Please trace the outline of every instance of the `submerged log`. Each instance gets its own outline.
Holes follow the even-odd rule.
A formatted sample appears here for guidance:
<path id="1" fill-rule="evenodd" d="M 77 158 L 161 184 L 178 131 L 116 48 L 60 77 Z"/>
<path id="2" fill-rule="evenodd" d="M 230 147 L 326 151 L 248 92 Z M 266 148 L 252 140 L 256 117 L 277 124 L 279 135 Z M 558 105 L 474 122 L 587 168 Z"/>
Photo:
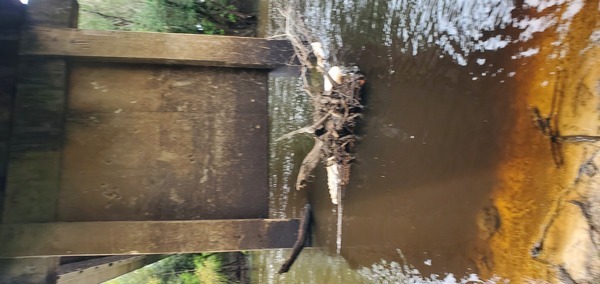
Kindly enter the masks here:
<path id="1" fill-rule="evenodd" d="M 302 219 L 299 227 L 298 236 L 296 241 L 293 246 L 292 252 L 290 256 L 282 266 L 278 272 L 280 274 L 287 273 L 297 258 L 304 247 L 306 243 L 308 238 L 311 220 L 311 204 L 306 204 L 304 208 L 304 215 Z"/>

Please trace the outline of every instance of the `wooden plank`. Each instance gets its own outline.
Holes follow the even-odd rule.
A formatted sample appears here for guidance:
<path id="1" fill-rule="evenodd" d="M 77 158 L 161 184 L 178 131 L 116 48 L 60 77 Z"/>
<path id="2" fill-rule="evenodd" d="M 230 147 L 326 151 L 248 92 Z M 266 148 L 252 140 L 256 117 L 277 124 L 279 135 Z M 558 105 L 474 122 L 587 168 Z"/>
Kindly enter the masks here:
<path id="1" fill-rule="evenodd" d="M 268 149 L 267 70 L 182 66 L 168 66 L 88 63 L 73 65 L 72 70 L 61 180 L 60 202 L 58 212 L 58 221 L 115 221 L 225 219 L 268 218 Z"/>
<path id="2" fill-rule="evenodd" d="M 27 16 L 26 25 L 31 26 L 38 26 L 57 27 L 72 28 L 77 27 L 78 13 L 78 5 L 77 0 L 29 0 L 26 11 L 27 11 Z"/>
<path id="3" fill-rule="evenodd" d="M 60 182 L 58 178 L 60 174 L 60 153 L 54 151 L 42 152 L 32 151 L 26 155 L 21 155 L 19 159 L 13 159 L 9 167 L 8 178 L 6 185 L 7 189 L 5 200 L 3 222 L 8 223 L 31 222 L 48 222 L 53 221 L 56 217 L 56 209 Z"/>
<path id="4" fill-rule="evenodd" d="M 0 283 L 4 284 L 23 283 L 44 283 L 49 284 L 56 283 L 57 273 L 56 271 L 59 266 L 59 258 L 55 257 L 45 257 L 43 258 L 32 258 L 10 259 L 0 259 Z"/>
<path id="5" fill-rule="evenodd" d="M 148 255 L 146 256 L 114 256 L 102 257 L 84 261 L 61 265 L 58 271 L 57 276 L 59 284 L 87 284 L 103 283 L 109 280 L 138 269 L 165 258 L 163 255 Z"/>
<path id="6" fill-rule="evenodd" d="M 213 66 L 231 67 L 262 68 L 270 69 L 289 63 L 293 55 L 293 49 L 288 41 L 263 39 L 259 38 L 163 33 L 111 31 L 100 31 L 35 27 L 22 33 L 21 55 L 32 56 L 43 56 L 66 57 L 85 60 L 108 62 L 141 63 Z"/>
<path id="7" fill-rule="evenodd" d="M 299 223 L 298 219 L 277 220 L 273 219 L 240 219 L 234 220 L 170 221 L 127 221 L 105 222 L 80 222 L 13 224 L 0 225 L 0 258 L 81 255 L 161 254 L 213 252 L 281 248 L 291 248 L 296 239 Z"/>

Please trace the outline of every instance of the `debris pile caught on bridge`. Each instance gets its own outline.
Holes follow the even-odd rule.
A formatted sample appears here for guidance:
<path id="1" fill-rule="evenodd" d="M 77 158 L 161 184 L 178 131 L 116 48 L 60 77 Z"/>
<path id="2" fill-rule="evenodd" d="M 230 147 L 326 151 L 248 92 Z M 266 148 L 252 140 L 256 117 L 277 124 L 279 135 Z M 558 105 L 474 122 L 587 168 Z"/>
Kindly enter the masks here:
<path id="1" fill-rule="evenodd" d="M 301 66 L 301 74 L 304 90 L 310 97 L 314 109 L 313 124 L 282 136 L 277 140 L 288 139 L 297 134 L 303 133 L 312 135 L 314 139 L 314 146 L 304 159 L 301 165 L 297 178 L 296 189 L 301 189 L 305 186 L 310 175 L 319 162 L 323 163 L 327 171 L 329 192 L 333 204 L 338 204 L 342 197 L 342 189 L 349 183 L 351 163 L 354 159 L 353 150 L 357 137 L 355 133 L 357 121 L 362 115 L 363 106 L 361 100 L 366 79 L 357 67 L 330 66 L 321 43 L 313 39 L 299 16 L 295 15 L 297 10 L 288 5 L 285 10 L 280 7 L 278 11 L 285 17 L 285 29 L 282 34 L 287 37 L 293 45 L 297 59 Z M 310 76 L 316 72 L 323 74 L 323 83 L 313 81 L 318 76 Z M 322 89 L 317 89 L 314 85 L 322 85 Z"/>

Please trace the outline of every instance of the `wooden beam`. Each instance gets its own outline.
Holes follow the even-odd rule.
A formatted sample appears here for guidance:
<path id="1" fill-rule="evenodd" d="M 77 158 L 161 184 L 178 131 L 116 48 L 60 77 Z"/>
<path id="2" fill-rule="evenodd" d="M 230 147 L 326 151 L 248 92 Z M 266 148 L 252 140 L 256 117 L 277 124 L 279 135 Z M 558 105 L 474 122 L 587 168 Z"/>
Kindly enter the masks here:
<path id="1" fill-rule="evenodd" d="M 71 27 L 69 28 L 77 27 L 78 14 L 79 6 L 77 0 L 29 0 L 26 10 L 27 14 L 26 21 L 26 25 L 31 26 L 37 25 L 51 27 Z"/>
<path id="2" fill-rule="evenodd" d="M 299 225 L 299 219 L 276 220 L 272 219 L 234 219 L 230 220 L 170 221 L 135 221 L 89 222 L 36 223 L 24 224 L 0 224 L 0 258 L 82 255 L 172 254 L 179 253 L 214 252 L 280 248 L 291 248 L 296 238 Z"/>
<path id="3" fill-rule="evenodd" d="M 49 257 L 45 258 L 0 259 L 0 283 L 44 283 L 51 284 L 56 283 L 57 269 L 59 266 L 59 258 L 53 257 Z"/>
<path id="4" fill-rule="evenodd" d="M 57 284 L 63 284 L 98 283 L 103 283 L 109 280 L 138 269 L 165 258 L 163 255 L 150 255 L 148 256 L 114 256 L 102 257 L 84 261 L 61 265 L 58 270 L 57 275 Z"/>
<path id="5" fill-rule="evenodd" d="M 210 66 L 256 68 L 262 68 L 271 69 L 289 63 L 293 55 L 293 49 L 288 41 L 263 39 L 259 38 L 163 33 L 111 31 L 100 31 L 35 27 L 23 32 L 20 53 L 26 56 L 45 56 L 109 62 L 140 63 Z"/>

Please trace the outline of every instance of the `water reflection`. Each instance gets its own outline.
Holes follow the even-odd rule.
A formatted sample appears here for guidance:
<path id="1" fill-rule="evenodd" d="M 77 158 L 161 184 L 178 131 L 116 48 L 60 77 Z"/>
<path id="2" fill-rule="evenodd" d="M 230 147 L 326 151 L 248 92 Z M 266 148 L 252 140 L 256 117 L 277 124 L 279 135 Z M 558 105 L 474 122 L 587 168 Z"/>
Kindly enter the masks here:
<path id="1" fill-rule="evenodd" d="M 559 33 L 555 46 L 564 46 L 553 56 L 564 56 L 565 38 L 573 18 L 583 7 L 585 0 L 526 0 L 518 6 L 511 0 L 485 0 L 481 1 L 463 0 L 458 1 L 452 0 L 384 0 L 370 1 L 333 0 L 329 1 L 304 1 L 306 19 L 311 19 L 308 23 L 329 50 L 339 50 L 344 48 L 349 35 L 353 38 L 359 36 L 364 43 L 375 42 L 383 46 L 399 50 L 403 53 L 414 55 L 432 48 L 440 50 L 443 56 L 450 56 L 458 65 L 465 66 L 478 60 L 473 54 L 503 49 L 509 45 L 522 44 L 533 39 L 535 34 L 554 29 Z"/>
<path id="2" fill-rule="evenodd" d="M 300 5 L 309 27 L 330 53 L 332 61 L 348 65 L 358 65 L 369 77 L 367 110 L 360 145 L 357 150 L 358 163 L 353 169 L 352 180 L 345 197 L 343 257 L 353 269 L 362 269 L 361 278 L 374 272 L 372 280 L 387 273 L 406 275 L 406 271 L 396 270 L 401 260 L 396 250 L 401 249 L 408 261 L 426 275 L 450 273 L 462 276 L 487 268 L 494 270 L 493 256 L 484 243 L 495 234 L 499 225 L 489 221 L 494 219 L 490 194 L 499 183 L 497 174 L 501 162 L 500 157 L 522 111 L 514 108 L 525 108 L 520 91 L 530 80 L 525 74 L 538 72 L 534 64 L 551 60 L 567 60 L 572 43 L 568 38 L 574 18 L 587 6 L 598 1 L 534 0 L 515 1 L 501 0 L 472 1 L 394 0 L 328 0 L 314 1 L 305 0 Z M 323 179 L 323 173 L 317 172 L 313 185 L 305 193 L 291 190 L 299 163 L 310 147 L 310 140 L 272 144 L 272 215 L 279 217 L 296 217 L 306 198 L 313 203 L 318 221 L 315 233 L 318 245 L 333 248 L 335 237 L 335 209 L 329 202 Z M 271 85 L 272 132 L 274 137 L 309 123 L 310 117 L 305 96 L 298 92 L 298 81 L 276 78 Z M 585 41 L 577 52 L 582 55 L 600 44 L 600 28 L 596 25 L 583 29 Z M 344 259 L 312 256 L 315 264 L 340 266 L 347 273 Z M 547 68 L 549 78 L 536 83 L 543 87 L 550 86 L 555 69 Z M 539 43 L 549 37 L 555 38 L 550 45 Z M 537 147 L 546 141 L 531 141 L 531 147 Z M 276 27 L 271 27 L 272 34 L 279 34 Z"/>
<path id="3" fill-rule="evenodd" d="M 357 270 L 351 269 L 343 258 L 335 258 L 318 249 L 306 249 L 294 265 L 294 269 L 283 275 L 276 274 L 277 267 L 262 264 L 266 263 L 273 264 L 275 260 L 285 259 L 285 255 L 280 251 L 272 251 L 256 253 L 251 253 L 250 258 L 253 268 L 251 279 L 257 283 L 339 283 L 350 284 L 373 283 L 485 283 L 495 283 L 499 278 L 483 281 L 475 274 L 458 277 L 452 274 L 424 276 L 417 270 L 405 264 L 393 261 L 389 262 L 384 260 L 378 262 L 368 267 L 363 267 Z"/>
<path id="4" fill-rule="evenodd" d="M 270 160 L 269 165 L 270 169 L 269 184 L 271 189 L 270 196 L 270 205 L 272 218 L 296 217 L 289 212 L 297 212 L 296 208 L 303 208 L 303 203 L 292 203 L 290 209 L 290 198 L 294 201 L 301 200 L 304 193 L 294 190 L 295 176 L 298 171 L 297 167 L 309 149 L 310 145 L 301 141 L 288 141 L 274 142 L 278 137 L 309 123 L 311 119 L 311 111 L 307 96 L 302 93 L 299 80 L 292 75 L 286 77 L 284 73 L 277 76 L 272 76 L 269 83 L 270 129 Z"/>

